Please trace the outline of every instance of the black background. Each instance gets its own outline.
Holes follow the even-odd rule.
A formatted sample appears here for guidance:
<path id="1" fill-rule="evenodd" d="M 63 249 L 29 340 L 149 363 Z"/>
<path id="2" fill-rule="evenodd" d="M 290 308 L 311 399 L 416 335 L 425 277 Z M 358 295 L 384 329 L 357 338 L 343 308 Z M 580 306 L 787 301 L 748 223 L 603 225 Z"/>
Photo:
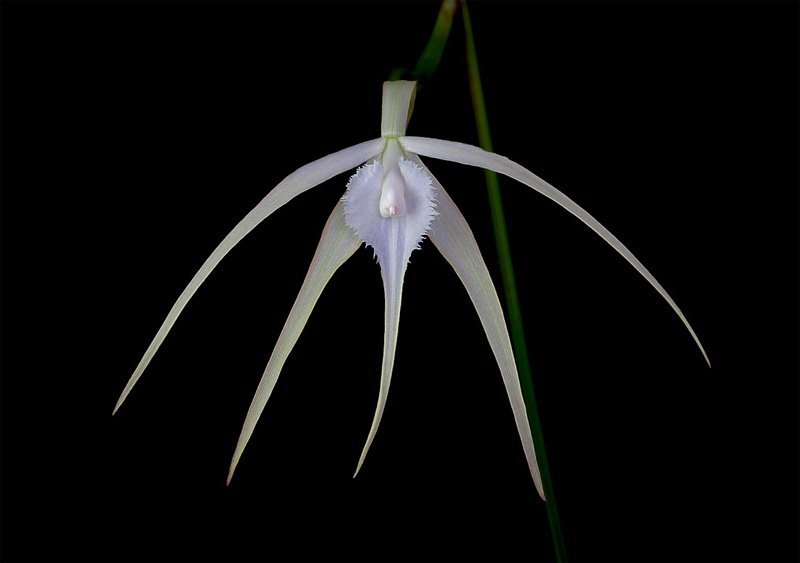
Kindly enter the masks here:
<path id="1" fill-rule="evenodd" d="M 393 67 L 413 67 L 438 12 L 438 3 L 5 3 L 2 7 L 2 556 L 6 561 L 552 560 L 546 512 L 531 482 L 499 374 L 465 290 L 430 242 L 414 254 L 407 274 L 393 386 L 380 430 L 358 478 L 351 479 L 374 412 L 381 360 L 383 292 L 371 251 L 361 250 L 333 277 L 288 362 L 230 487 L 225 487 L 226 470 L 253 392 L 305 273 L 326 217 L 344 191 L 347 173 L 295 199 L 263 223 L 225 258 L 192 300 L 119 414 L 109 416 L 119 393 L 179 292 L 226 233 L 283 177 L 313 159 L 379 135 L 381 84 Z M 559 188 L 603 223 L 633 251 L 681 306 L 710 354 L 711 371 L 671 308 L 622 258 L 574 217 L 523 185 L 501 181 L 537 393 L 569 557 L 575 561 L 798 560 L 798 3 L 477 2 L 470 5 L 495 148 Z M 439 71 L 420 93 L 408 133 L 477 144 L 464 63 L 464 35 L 458 18 Z M 468 219 L 499 286 L 499 273 L 481 171 L 426 160 Z"/>

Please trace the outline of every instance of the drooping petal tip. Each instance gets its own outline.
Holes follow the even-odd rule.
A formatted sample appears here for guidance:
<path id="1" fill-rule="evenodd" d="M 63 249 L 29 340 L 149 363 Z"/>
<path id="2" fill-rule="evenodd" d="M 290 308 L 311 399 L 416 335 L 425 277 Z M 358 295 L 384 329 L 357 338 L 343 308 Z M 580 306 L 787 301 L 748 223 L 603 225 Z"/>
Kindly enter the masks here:
<path id="1" fill-rule="evenodd" d="M 481 148 L 456 142 L 427 138 L 406 136 L 399 139 L 406 150 L 424 156 L 487 169 L 505 175 L 530 187 L 552 200 L 582 221 L 593 230 L 627 260 L 657 291 L 667 302 L 682 321 L 694 340 L 709 367 L 710 360 L 698 337 L 682 312 L 663 287 L 626 246 L 621 243 L 614 235 L 586 211 L 560 191 L 520 165 L 498 154 L 485 151 Z"/>

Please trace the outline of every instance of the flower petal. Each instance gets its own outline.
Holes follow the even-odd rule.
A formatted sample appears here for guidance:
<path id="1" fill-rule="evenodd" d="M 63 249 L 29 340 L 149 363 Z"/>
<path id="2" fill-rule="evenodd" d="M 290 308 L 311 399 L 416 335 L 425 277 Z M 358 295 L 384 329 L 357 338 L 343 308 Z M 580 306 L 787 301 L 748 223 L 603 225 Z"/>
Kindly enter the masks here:
<path id="1" fill-rule="evenodd" d="M 432 223 L 429 234 L 431 240 L 454 269 L 464 285 L 475 307 L 501 372 L 531 474 L 540 497 L 545 498 L 532 438 L 527 413 L 522 394 L 514 356 L 501 305 L 489 273 L 474 237 L 463 215 L 438 181 L 432 176 L 437 192 L 437 207 L 438 215 Z M 412 160 L 423 165 L 415 155 L 409 155 Z"/>
<path id="2" fill-rule="evenodd" d="M 336 270 L 352 255 L 362 242 L 344 222 L 344 204 L 339 202 L 327 221 L 315 254 L 301 289 L 278 339 L 247 414 L 232 460 L 227 480 L 229 484 L 241 455 L 268 400 L 280 374 L 282 367 L 300 335 L 321 293 Z"/>
<path id="3" fill-rule="evenodd" d="M 508 176 L 538 191 L 562 206 L 589 226 L 625 258 L 661 295 L 678 315 L 694 339 L 709 366 L 710 361 L 696 334 L 679 308 L 659 283 L 632 253 L 612 234 L 588 213 L 561 192 L 520 165 L 504 157 L 470 145 L 436 139 L 416 137 L 401 137 L 399 141 L 405 150 L 425 156 L 488 169 Z"/>
<path id="4" fill-rule="evenodd" d="M 329 155 L 302 167 L 287 177 L 279 184 L 249 213 L 233 229 L 213 252 L 192 279 L 177 300 L 138 365 L 123 391 L 114 409 L 115 414 L 153 357 L 183 309 L 195 292 L 211 272 L 227 253 L 259 223 L 276 210 L 301 193 L 325 181 L 338 174 L 353 168 L 380 153 L 385 144 L 384 139 L 375 139 L 348 148 Z"/>
<path id="5" fill-rule="evenodd" d="M 355 474 L 359 471 L 378 429 L 384 411 L 391 379 L 396 347 L 404 275 L 411 254 L 419 245 L 436 214 L 434 210 L 434 194 L 430 176 L 424 169 L 399 156 L 397 162 L 384 161 L 386 167 L 399 168 L 403 186 L 396 188 L 403 199 L 404 212 L 383 217 L 381 213 L 381 189 L 384 178 L 384 166 L 377 161 L 360 168 L 350 181 L 344 199 L 346 221 L 368 245 L 372 246 L 379 263 L 385 291 L 385 322 L 382 370 L 378 403 L 368 438 L 359 460 Z"/>

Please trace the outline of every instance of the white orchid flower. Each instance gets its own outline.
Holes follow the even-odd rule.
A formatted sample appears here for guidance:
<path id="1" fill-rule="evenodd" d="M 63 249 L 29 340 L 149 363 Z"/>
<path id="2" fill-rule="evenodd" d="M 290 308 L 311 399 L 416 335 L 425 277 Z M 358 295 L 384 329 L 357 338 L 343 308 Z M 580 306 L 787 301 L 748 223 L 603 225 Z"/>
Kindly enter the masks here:
<path id="1" fill-rule="evenodd" d="M 347 148 L 303 166 L 278 184 L 219 244 L 178 298 L 124 389 L 114 411 L 118 409 L 141 376 L 188 301 L 222 258 L 253 228 L 294 197 L 343 172 L 362 165 L 349 180 L 346 193 L 331 213 L 303 284 L 275 346 L 250 407 L 230 466 L 229 483 L 242 453 L 273 390 L 282 367 L 304 327 L 319 296 L 335 271 L 352 255 L 362 242 L 373 248 L 380 266 L 385 292 L 385 323 L 383 361 L 378 402 L 372 425 L 356 469 L 357 474 L 376 435 L 387 400 L 395 354 L 404 276 L 410 255 L 427 235 L 455 270 L 473 302 L 501 372 L 529 468 L 539 495 L 545 499 L 512 349 L 499 299 L 473 234 L 458 208 L 420 159 L 419 155 L 488 169 L 509 176 L 552 199 L 587 224 L 633 265 L 657 290 L 680 317 L 708 362 L 700 341 L 676 304 L 650 273 L 617 238 L 568 197 L 521 166 L 501 156 L 470 145 L 435 139 L 404 135 L 415 94 L 415 82 L 397 81 L 384 83 L 381 137 Z"/>

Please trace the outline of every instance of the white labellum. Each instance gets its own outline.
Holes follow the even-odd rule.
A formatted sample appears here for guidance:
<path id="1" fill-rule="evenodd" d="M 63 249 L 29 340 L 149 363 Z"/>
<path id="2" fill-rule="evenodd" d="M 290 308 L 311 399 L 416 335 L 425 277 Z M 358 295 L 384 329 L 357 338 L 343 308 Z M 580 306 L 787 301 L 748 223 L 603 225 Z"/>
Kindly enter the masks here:
<path id="1" fill-rule="evenodd" d="M 397 139 L 388 139 L 385 149 L 375 162 L 362 166 L 349 181 L 347 191 L 343 198 L 345 223 L 368 245 L 372 246 L 379 263 L 384 286 L 385 302 L 384 354 L 382 364 L 379 398 L 373 422 L 356 470 L 360 469 L 378 429 L 386 404 L 396 349 L 404 276 L 410 255 L 419 245 L 437 214 L 435 207 L 433 179 L 424 167 L 405 158 Z"/>
<path id="2" fill-rule="evenodd" d="M 372 246 L 379 261 L 383 265 L 391 256 L 407 262 L 412 251 L 417 248 L 427 232 L 436 214 L 435 209 L 434 188 L 429 173 L 418 165 L 404 158 L 396 141 L 390 141 L 381 162 L 375 161 L 360 168 L 348 183 L 346 193 L 343 198 L 346 222 L 368 246 Z"/>

